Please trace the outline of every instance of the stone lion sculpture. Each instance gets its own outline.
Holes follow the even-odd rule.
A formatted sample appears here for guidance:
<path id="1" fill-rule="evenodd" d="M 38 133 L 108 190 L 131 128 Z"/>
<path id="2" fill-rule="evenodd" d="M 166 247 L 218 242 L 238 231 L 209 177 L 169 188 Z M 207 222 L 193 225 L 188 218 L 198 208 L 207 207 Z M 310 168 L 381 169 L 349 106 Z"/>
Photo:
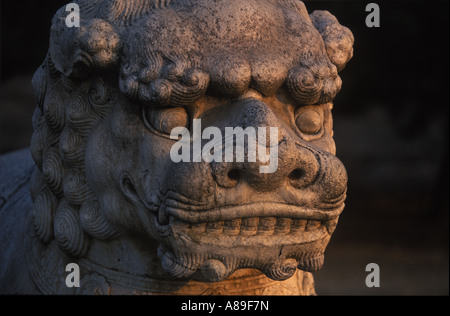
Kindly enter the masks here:
<path id="1" fill-rule="evenodd" d="M 52 22 L 49 53 L 32 80 L 37 106 L 32 121 L 34 129 L 29 154 L 27 150 L 1 157 L 0 202 L 0 293 L 104 294 L 315 294 L 311 272 L 320 269 L 324 261 L 324 252 L 344 207 L 347 179 L 345 168 L 335 155 L 332 126 L 332 101 L 341 88 L 340 72 L 352 56 L 353 34 L 326 11 L 316 11 L 309 15 L 303 3 L 296 0 L 127 0 L 79 0 L 80 27 L 68 27 L 65 22 L 67 13 L 64 7 L 57 12 Z M 175 141 L 170 135 L 175 127 L 191 130 L 193 119 L 201 119 L 203 130 L 212 125 L 223 131 L 228 127 L 275 127 L 278 131 L 276 142 L 278 152 L 277 169 L 271 173 L 261 173 L 259 168 L 264 162 L 234 161 L 174 162 L 169 153 Z M 72 288 L 66 285 L 66 266 L 75 262 L 80 268 L 80 285 Z"/>

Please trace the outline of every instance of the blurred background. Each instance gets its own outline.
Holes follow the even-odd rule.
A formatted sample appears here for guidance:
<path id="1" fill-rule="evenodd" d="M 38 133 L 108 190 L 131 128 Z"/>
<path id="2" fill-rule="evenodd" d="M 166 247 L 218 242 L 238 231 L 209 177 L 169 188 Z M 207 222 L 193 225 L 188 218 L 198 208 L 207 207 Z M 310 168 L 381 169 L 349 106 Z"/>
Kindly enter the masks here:
<path id="1" fill-rule="evenodd" d="M 327 10 L 334 14 L 342 24 L 350 28 L 355 36 L 354 57 L 341 74 L 343 88 L 334 101 L 335 137 L 339 157 L 347 168 L 349 180 L 347 205 L 327 250 L 324 268 L 315 274 L 317 294 L 326 295 L 449 295 L 449 127 L 449 1 L 376 1 L 380 8 L 380 28 L 368 28 L 365 23 L 367 1 L 305 1 L 308 11 Z M 11 1 L 2 0 L 0 4 L 1 17 L 0 24 L 0 154 L 28 147 L 32 133 L 31 118 L 35 106 L 30 82 L 34 72 L 46 57 L 52 15 L 68 1 L 31 0 Z M 365 283 L 366 267 L 370 263 L 377 263 L 380 268 L 380 288 L 368 288 Z"/>

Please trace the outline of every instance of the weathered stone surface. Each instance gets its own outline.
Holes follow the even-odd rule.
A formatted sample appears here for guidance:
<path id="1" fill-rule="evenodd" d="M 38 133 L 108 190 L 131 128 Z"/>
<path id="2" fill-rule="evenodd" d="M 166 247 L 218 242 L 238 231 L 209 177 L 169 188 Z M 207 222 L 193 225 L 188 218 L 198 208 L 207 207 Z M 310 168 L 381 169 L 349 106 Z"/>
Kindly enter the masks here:
<path id="1" fill-rule="evenodd" d="M 67 28 L 65 6 L 57 12 L 53 21 L 48 56 L 33 78 L 37 106 L 33 119 L 34 133 L 30 147 L 33 164 L 27 151 L 1 157 L 0 220 L 0 293 L 99 294 L 315 294 L 312 273 L 322 267 L 325 250 L 344 206 L 347 181 L 345 168 L 335 156 L 332 126 L 332 100 L 341 88 L 340 72 L 352 56 L 353 35 L 327 11 L 315 11 L 310 16 L 302 2 L 293 0 L 205 1 L 161 1 L 79 0 L 81 28 Z M 247 138 L 247 153 L 239 159 L 236 137 L 231 160 L 227 160 L 226 132 L 230 129 L 258 129 L 258 151 L 276 152 L 275 168 L 270 169 L 271 161 L 250 158 L 251 138 Z M 80 288 L 66 287 L 67 263 L 77 263 L 81 269 Z M 188 161 L 174 161 L 175 144 L 189 146 Z M 169 135 L 176 127 L 191 134 L 183 144 Z M 259 129 L 270 131 L 270 140 L 260 143 Z M 199 152 L 206 147 L 211 155 Z M 278 133 L 272 139 L 272 129 Z"/>

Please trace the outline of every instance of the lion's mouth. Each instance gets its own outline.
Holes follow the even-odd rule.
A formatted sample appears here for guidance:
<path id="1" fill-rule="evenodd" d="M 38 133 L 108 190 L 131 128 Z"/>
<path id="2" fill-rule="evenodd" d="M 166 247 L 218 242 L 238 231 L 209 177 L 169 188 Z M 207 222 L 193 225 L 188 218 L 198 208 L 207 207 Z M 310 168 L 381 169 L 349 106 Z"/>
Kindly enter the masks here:
<path id="1" fill-rule="evenodd" d="M 337 203 L 335 203 L 327 208 L 316 209 L 275 202 L 259 202 L 240 205 L 232 205 L 207 208 L 203 205 L 189 205 L 170 198 L 166 198 L 157 211 L 158 225 L 163 226 L 175 222 L 182 222 L 188 224 L 192 230 L 201 233 L 221 234 L 232 235 L 270 235 L 283 234 L 312 231 L 321 229 L 325 229 L 331 234 L 334 229 L 334 221 L 338 218 L 344 207 L 343 198 Z"/>
<path id="2" fill-rule="evenodd" d="M 278 217 L 252 217 L 250 218 L 242 218 L 226 221 L 218 221 L 205 223 L 193 224 L 189 225 L 189 228 L 194 232 L 199 233 L 214 234 L 218 235 L 222 234 L 232 236 L 242 235 L 243 236 L 253 236 L 257 235 L 264 236 L 294 234 L 304 232 L 314 232 L 327 229 L 328 224 L 332 221 L 323 222 L 314 220 L 296 219 Z"/>
<path id="3" fill-rule="evenodd" d="M 166 197 L 157 209 L 152 209 L 154 228 L 160 242 L 159 254 L 164 270 L 173 276 L 180 277 L 195 276 L 199 274 L 207 275 L 206 280 L 218 280 L 222 279 L 238 268 L 257 268 L 273 279 L 284 279 L 292 275 L 291 267 L 313 272 L 321 267 L 325 248 L 337 224 L 338 218 L 344 207 L 343 198 L 327 207 L 311 208 L 275 202 L 256 202 L 248 204 L 212 207 L 202 203 L 195 204 Z"/>
<path id="4" fill-rule="evenodd" d="M 190 207 L 184 208 L 180 207 L 178 202 L 167 198 L 164 203 L 160 206 L 158 217 L 162 219 L 166 216 L 172 216 L 186 222 L 193 223 L 207 222 L 224 221 L 240 218 L 267 217 L 282 217 L 315 220 L 320 221 L 334 219 L 342 212 L 342 202 L 337 207 L 330 209 L 316 209 L 275 202 L 258 202 L 241 205 L 221 206 L 209 209 L 202 209 L 198 207 Z"/>
<path id="5" fill-rule="evenodd" d="M 177 225 L 184 224 L 192 233 L 205 234 L 210 234 L 235 236 L 239 235 L 244 236 L 265 236 L 297 234 L 317 232 L 321 231 L 329 233 L 331 235 L 336 225 L 336 220 L 343 208 L 343 204 L 339 207 L 330 211 L 317 210 L 304 208 L 296 206 L 277 203 L 257 203 L 235 206 L 229 206 L 200 211 L 188 210 L 175 207 L 174 203 L 170 200 L 161 205 L 158 211 L 158 223 L 161 229 L 168 224 Z"/>

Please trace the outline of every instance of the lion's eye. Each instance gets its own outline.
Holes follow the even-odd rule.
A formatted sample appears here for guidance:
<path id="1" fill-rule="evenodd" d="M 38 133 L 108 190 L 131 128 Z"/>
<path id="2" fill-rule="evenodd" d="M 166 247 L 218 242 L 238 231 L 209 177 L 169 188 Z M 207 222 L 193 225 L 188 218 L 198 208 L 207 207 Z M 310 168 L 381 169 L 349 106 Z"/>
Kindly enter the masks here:
<path id="1" fill-rule="evenodd" d="M 179 127 L 187 127 L 188 123 L 188 115 L 185 109 L 180 107 L 176 108 L 164 109 L 157 109 L 146 107 L 143 114 L 145 124 L 151 129 L 164 134 L 169 135 L 174 128 Z"/>
<path id="2" fill-rule="evenodd" d="M 321 111 L 312 107 L 308 107 L 299 110 L 296 117 L 296 124 L 298 128 L 303 134 L 310 135 L 314 135 L 318 134 L 321 130 L 323 125 L 323 115 Z"/>

